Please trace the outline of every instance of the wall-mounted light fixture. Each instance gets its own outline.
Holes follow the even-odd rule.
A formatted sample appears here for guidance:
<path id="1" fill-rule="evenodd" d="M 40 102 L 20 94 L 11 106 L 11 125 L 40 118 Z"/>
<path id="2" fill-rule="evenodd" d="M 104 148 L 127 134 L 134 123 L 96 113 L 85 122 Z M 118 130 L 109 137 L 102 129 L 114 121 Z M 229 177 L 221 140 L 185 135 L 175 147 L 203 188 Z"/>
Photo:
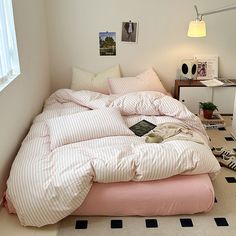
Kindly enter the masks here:
<path id="1" fill-rule="evenodd" d="M 225 7 L 211 11 L 206 12 L 202 13 L 199 13 L 198 9 L 196 5 L 194 5 L 195 11 L 196 9 L 197 17 L 195 21 L 191 21 L 189 25 L 188 34 L 189 37 L 205 37 L 206 35 L 206 25 L 204 21 L 202 20 L 203 16 L 209 15 L 226 11 L 236 9 L 236 5 L 232 5 L 232 6 Z"/>

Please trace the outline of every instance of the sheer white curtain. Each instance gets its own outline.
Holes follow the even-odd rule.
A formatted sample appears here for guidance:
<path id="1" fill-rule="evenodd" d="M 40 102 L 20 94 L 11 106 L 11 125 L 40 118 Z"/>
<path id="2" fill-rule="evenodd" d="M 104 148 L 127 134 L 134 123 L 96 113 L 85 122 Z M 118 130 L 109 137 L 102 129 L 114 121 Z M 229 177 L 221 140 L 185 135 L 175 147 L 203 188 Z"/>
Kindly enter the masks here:
<path id="1" fill-rule="evenodd" d="M 12 4 L 12 0 L 0 0 L 0 84 L 8 80 L 9 79 L 14 79 L 11 77 L 17 76 L 20 72 L 18 54 L 16 39 L 15 28 L 14 24 L 13 11 Z"/>

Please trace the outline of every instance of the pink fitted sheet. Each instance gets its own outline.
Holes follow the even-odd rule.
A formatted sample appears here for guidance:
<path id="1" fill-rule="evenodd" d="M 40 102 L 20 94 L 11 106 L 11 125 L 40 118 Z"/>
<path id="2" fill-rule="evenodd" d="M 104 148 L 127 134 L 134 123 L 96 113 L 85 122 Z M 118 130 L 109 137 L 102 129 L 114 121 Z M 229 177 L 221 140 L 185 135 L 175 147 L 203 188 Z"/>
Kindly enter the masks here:
<path id="1" fill-rule="evenodd" d="M 214 203 L 214 190 L 208 174 L 200 174 L 202 175 L 182 176 L 176 176 L 166 179 L 156 181 L 138 182 L 128 182 L 104 184 L 94 183 L 84 202 L 72 215 L 91 216 L 99 215 L 114 216 L 148 216 L 167 215 L 190 214 L 209 211 L 212 207 Z M 15 213 L 15 210 L 10 201 L 6 199 L 5 207 L 7 207 L 10 213 Z"/>
<path id="2" fill-rule="evenodd" d="M 90 191 L 82 205 L 72 214 L 75 215 L 96 215 L 119 216 L 130 216 L 134 215 L 141 216 L 167 215 L 188 214 L 192 214 L 200 212 L 206 212 L 210 210 L 214 203 L 214 190 L 208 174 L 200 174 L 202 175 L 182 176 L 175 176 L 164 180 L 143 182 L 129 182 L 105 184 L 94 183 Z"/>

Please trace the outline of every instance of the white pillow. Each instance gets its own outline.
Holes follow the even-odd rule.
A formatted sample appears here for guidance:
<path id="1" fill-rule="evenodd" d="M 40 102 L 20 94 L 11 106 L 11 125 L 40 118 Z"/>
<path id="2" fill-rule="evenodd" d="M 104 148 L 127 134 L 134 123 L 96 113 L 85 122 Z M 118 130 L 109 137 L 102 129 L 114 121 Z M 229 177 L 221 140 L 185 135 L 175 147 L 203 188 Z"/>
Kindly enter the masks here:
<path id="1" fill-rule="evenodd" d="M 118 109 L 116 108 L 105 108 L 91 111 L 87 111 L 78 113 L 71 115 L 59 117 L 52 119 L 47 120 L 47 124 L 49 128 L 49 131 L 51 143 L 51 150 L 64 145 L 81 141 L 100 138 L 108 136 L 126 136 L 133 135 L 133 133 L 126 125 Z"/>
<path id="2" fill-rule="evenodd" d="M 132 92 L 145 91 L 156 91 L 161 92 L 165 94 L 167 94 L 166 90 L 162 84 L 159 78 L 153 69 L 152 68 L 134 77 L 113 78 L 109 78 L 109 83 L 110 93 L 113 94 L 123 94 Z"/>
<path id="3" fill-rule="evenodd" d="M 98 92 L 105 94 L 109 94 L 109 91 L 108 78 L 112 77 L 116 77 L 117 78 L 121 77 L 120 73 L 120 69 L 119 65 L 118 65 L 111 68 L 96 75 L 94 73 L 88 72 L 78 68 L 73 68 L 73 75 L 72 79 L 71 88 L 73 90 L 88 90 Z"/>

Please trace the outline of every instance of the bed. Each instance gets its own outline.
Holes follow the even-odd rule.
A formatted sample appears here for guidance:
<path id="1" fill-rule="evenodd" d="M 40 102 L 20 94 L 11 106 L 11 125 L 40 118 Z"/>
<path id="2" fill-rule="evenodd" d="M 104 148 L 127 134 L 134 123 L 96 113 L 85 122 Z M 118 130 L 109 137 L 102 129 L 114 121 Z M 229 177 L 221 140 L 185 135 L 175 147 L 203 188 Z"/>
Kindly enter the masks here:
<path id="1" fill-rule="evenodd" d="M 12 166 L 7 185 L 5 205 L 11 213 L 16 213 L 22 225 L 38 227 L 55 223 L 69 215 L 109 215 L 113 216 L 134 215 L 148 216 L 159 215 L 191 214 L 210 211 L 214 202 L 214 191 L 211 181 L 219 172 L 220 168 L 208 145 L 208 137 L 199 119 L 186 108 L 183 104 L 169 96 L 155 71 L 151 68 L 135 77 L 121 77 L 120 67 L 117 65 L 103 72 L 96 74 L 77 68 L 73 68 L 71 88 L 58 90 L 47 99 L 42 113 L 35 118 L 28 134 L 24 140 Z M 158 126 L 145 135 L 140 137 L 134 134 L 129 128 L 143 120 Z"/>
<path id="2" fill-rule="evenodd" d="M 210 178 L 214 178 L 221 168 L 209 148 L 207 135 L 199 119 L 186 108 L 183 104 L 171 97 L 159 92 L 148 91 L 114 95 L 107 95 L 86 90 L 78 91 L 67 89 L 62 89 L 57 91 L 46 101 L 43 112 L 36 117 L 28 134 L 24 140 L 11 169 L 11 173 L 7 182 L 6 196 L 8 207 L 17 214 L 22 225 L 39 227 L 44 225 L 56 223 L 70 214 L 89 215 L 170 215 L 202 212 L 211 210 L 214 200 L 214 192 Z M 146 137 L 138 137 L 128 128 L 143 119 L 157 125 L 174 124 L 183 128 L 186 132 L 180 132 L 158 144 L 145 142 Z M 164 135 L 171 130 L 162 128 Z"/>

